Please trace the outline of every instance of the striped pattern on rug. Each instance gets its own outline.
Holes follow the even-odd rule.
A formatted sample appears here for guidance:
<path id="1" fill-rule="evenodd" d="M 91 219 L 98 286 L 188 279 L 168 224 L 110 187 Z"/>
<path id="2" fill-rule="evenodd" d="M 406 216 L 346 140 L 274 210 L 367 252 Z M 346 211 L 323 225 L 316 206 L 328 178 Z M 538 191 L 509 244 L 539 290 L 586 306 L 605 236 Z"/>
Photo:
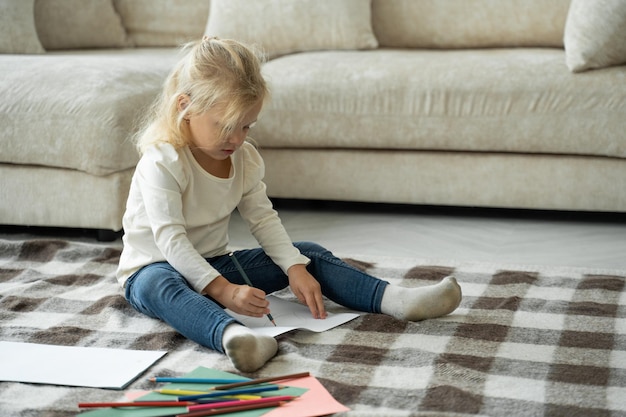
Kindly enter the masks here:
<path id="1" fill-rule="evenodd" d="M 353 256 L 347 259 L 351 264 L 398 285 L 415 286 L 433 283 L 448 275 L 455 275 L 465 294 L 461 306 L 451 316 L 411 324 L 381 315 L 367 314 L 322 334 L 297 331 L 279 337 L 279 354 L 264 367 L 249 378 L 310 371 L 336 399 L 352 409 L 343 416 L 360 417 L 455 415 L 464 416 L 626 416 L 626 271 L 596 271 L 564 268 L 516 267 L 465 263 L 459 264 L 400 258 L 369 259 Z M 0 340 L 63 345 L 165 350 L 170 352 L 130 386 L 129 391 L 154 388 L 146 379 L 152 375 L 181 375 L 201 366 L 237 373 L 226 357 L 187 340 L 164 324 L 135 312 L 125 301 L 114 277 L 120 249 L 99 244 L 40 239 L 27 241 L 0 240 Z M 124 392 L 98 389 L 0 382 L 0 408 L 3 416 L 72 416 L 78 414 L 77 402 L 124 400 Z M 328 311 L 345 311 L 340 307 L 328 302 Z M 277 295 L 294 300 L 288 290 Z"/>

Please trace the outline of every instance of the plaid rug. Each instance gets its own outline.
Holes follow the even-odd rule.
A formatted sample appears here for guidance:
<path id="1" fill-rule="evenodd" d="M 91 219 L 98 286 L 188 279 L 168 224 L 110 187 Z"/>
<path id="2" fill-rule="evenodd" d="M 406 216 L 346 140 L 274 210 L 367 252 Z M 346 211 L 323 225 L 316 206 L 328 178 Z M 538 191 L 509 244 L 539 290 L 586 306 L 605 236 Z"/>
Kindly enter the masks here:
<path id="1" fill-rule="evenodd" d="M 246 376 L 255 377 L 310 371 L 336 399 L 352 409 L 343 416 L 360 417 L 456 415 L 463 416 L 626 416 L 626 310 L 625 271 L 590 271 L 562 268 L 521 268 L 480 264 L 431 262 L 409 259 L 351 257 L 350 262 L 393 283 L 412 287 L 432 283 L 447 275 L 455 274 L 465 294 L 460 308 L 450 316 L 411 324 L 381 315 L 366 314 L 346 324 L 323 333 L 293 332 L 279 337 L 279 354 L 260 371 Z M 63 345 L 165 350 L 170 352 L 130 386 L 129 391 L 153 388 L 146 378 L 152 375 L 181 375 L 201 366 L 236 372 L 226 357 L 188 341 L 164 324 L 138 314 L 126 303 L 114 277 L 120 249 L 106 245 L 44 239 L 25 241 L 0 240 L 0 340 Z M 126 393 L 121 391 L 1 382 L 0 387 L 1 416 L 72 416 L 78 414 L 77 402 L 121 401 Z M 341 307 L 328 303 L 329 311 L 342 311 Z M 288 291 L 279 295 L 290 299 Z"/>

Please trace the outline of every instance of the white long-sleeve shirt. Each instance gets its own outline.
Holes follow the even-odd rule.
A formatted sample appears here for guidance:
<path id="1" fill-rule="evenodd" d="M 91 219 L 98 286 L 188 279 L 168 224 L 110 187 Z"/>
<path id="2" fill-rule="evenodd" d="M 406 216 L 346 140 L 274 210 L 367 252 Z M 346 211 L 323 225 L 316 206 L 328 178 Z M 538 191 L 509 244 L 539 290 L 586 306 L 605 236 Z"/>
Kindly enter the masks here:
<path id="1" fill-rule="evenodd" d="M 228 254 L 228 225 L 232 211 L 237 208 L 256 239 L 267 254 L 285 273 L 294 264 L 309 264 L 309 260 L 294 247 L 268 197 L 262 179 L 264 175 L 264 162 L 252 144 L 245 142 L 242 147 L 231 156 L 232 166 L 229 178 L 218 178 L 206 172 L 196 161 L 188 147 L 177 149 L 168 144 L 155 145 L 146 151 L 138 163 L 131 185 L 123 222 L 124 232 L 123 241 L 124 245 L 117 272 L 118 281 L 123 287 L 128 278 L 142 267 L 155 262 L 166 261 L 182 274 L 194 289 L 199 292 L 220 274 L 204 258 Z"/>

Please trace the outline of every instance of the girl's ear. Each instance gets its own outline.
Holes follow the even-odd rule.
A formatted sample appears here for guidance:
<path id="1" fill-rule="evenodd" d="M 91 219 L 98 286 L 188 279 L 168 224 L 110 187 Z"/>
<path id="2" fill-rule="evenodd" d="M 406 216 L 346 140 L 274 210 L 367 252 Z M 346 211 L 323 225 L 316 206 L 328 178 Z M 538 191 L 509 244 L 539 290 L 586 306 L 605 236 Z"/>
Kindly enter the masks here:
<path id="1" fill-rule="evenodd" d="M 190 97 L 186 94 L 180 94 L 178 98 L 177 107 L 179 112 L 183 111 L 189 106 L 190 102 Z"/>

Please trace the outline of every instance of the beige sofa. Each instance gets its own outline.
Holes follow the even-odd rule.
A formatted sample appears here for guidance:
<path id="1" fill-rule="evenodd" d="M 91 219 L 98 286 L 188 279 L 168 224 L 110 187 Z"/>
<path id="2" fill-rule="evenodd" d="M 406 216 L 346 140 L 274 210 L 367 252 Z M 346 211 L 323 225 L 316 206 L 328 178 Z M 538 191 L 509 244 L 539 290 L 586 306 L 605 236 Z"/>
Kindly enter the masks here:
<path id="1" fill-rule="evenodd" d="M 271 58 L 263 68 L 273 92 L 252 135 L 260 145 L 266 164 L 266 181 L 272 197 L 440 205 L 625 212 L 626 206 L 626 2 L 614 0 L 486 0 L 210 0 L 145 0 L 14 0 L 0 5 L 0 30 L 7 32 L 0 41 L 0 91 L 4 99 L 0 104 L 0 223 L 120 230 L 124 205 L 137 155 L 130 140 L 139 117 L 159 91 L 161 82 L 177 57 L 176 45 L 206 34 L 239 39 L 261 45 Z"/>

